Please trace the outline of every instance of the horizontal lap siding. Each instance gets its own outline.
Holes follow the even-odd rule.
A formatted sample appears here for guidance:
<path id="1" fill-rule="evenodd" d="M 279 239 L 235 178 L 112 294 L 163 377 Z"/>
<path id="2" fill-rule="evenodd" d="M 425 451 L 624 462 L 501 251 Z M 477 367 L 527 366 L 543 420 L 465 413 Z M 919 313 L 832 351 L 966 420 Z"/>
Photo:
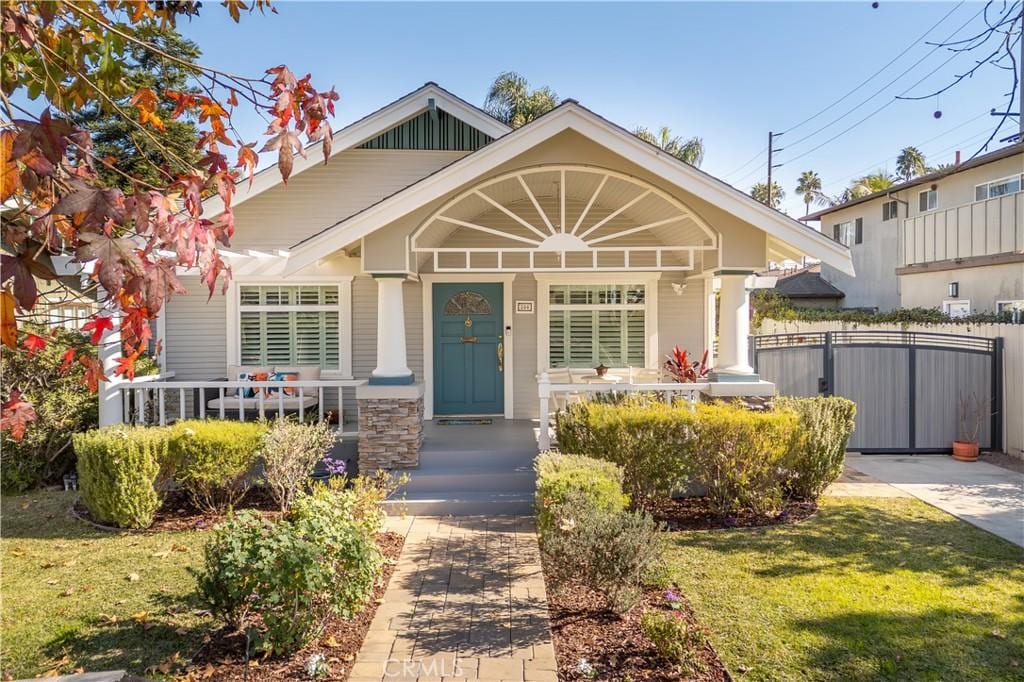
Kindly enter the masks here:
<path id="1" fill-rule="evenodd" d="M 538 309 L 536 280 L 532 274 L 518 274 L 511 285 L 510 293 L 513 304 L 512 321 L 505 320 L 506 325 L 511 324 L 513 332 L 512 346 L 513 358 L 513 409 L 515 418 L 537 418 L 539 411 L 539 401 L 536 378 L 538 372 L 537 365 L 537 327 L 538 323 L 536 310 Z M 514 313 L 514 305 L 517 300 L 534 302 L 534 314 Z"/>
<path id="2" fill-rule="evenodd" d="M 185 295 L 176 295 L 165 305 L 166 325 L 166 369 L 174 371 L 178 380 L 203 380 L 224 377 L 226 370 L 226 297 L 218 291 L 207 301 L 207 290 L 198 279 L 189 277 L 181 279 L 189 293 Z"/>
<path id="3" fill-rule="evenodd" d="M 329 163 L 316 166 L 291 178 L 287 185 L 279 185 L 235 207 L 236 232 L 232 240 L 231 248 L 265 250 L 286 249 L 412 184 L 440 168 L 464 156 L 466 152 L 399 150 L 348 150 L 333 157 Z"/>
<path id="4" fill-rule="evenodd" d="M 352 289 L 353 331 L 353 374 L 356 379 L 366 379 L 376 366 L 377 308 L 377 285 L 373 278 L 366 276 L 358 276 L 353 280 Z M 408 365 L 420 382 L 423 378 L 423 322 L 422 285 L 417 282 L 407 281 L 403 286 L 406 332 L 407 356 Z"/>

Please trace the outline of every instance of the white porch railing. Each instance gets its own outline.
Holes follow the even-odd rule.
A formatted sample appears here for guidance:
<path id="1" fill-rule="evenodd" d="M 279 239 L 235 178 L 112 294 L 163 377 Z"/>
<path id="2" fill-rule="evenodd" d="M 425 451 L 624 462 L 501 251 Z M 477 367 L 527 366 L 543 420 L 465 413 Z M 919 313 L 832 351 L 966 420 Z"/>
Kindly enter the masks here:
<path id="1" fill-rule="evenodd" d="M 295 414 L 300 421 L 323 421 L 333 413 L 337 415 L 337 428 L 340 435 L 358 436 L 358 408 L 353 395 L 350 399 L 352 405 L 350 411 L 345 411 L 345 389 L 353 389 L 366 383 L 362 380 L 241 381 L 237 380 L 174 381 L 164 378 L 138 377 L 134 381 L 117 383 L 116 388 L 122 392 L 124 423 L 165 425 L 170 421 L 211 417 L 243 421 L 274 416 L 278 414 Z M 337 398 L 336 409 L 329 408 L 325 401 L 336 393 Z M 246 397 L 239 389 L 253 389 L 253 397 Z M 346 424 L 345 414 L 355 417 Z M 354 430 L 345 431 L 346 426 L 353 426 Z M 271 396 L 268 389 L 277 389 Z"/>
<path id="2" fill-rule="evenodd" d="M 610 392 L 657 393 L 661 395 L 667 404 L 671 404 L 678 398 L 683 398 L 692 406 L 697 402 L 699 394 L 710 386 L 707 382 L 695 383 L 661 382 L 655 383 L 552 383 L 549 374 L 545 372 L 541 374 L 538 380 L 538 389 L 540 402 L 538 447 L 541 451 L 550 448 L 550 422 L 553 403 L 556 411 L 565 407 L 573 400 L 584 399 L 597 393 Z"/>

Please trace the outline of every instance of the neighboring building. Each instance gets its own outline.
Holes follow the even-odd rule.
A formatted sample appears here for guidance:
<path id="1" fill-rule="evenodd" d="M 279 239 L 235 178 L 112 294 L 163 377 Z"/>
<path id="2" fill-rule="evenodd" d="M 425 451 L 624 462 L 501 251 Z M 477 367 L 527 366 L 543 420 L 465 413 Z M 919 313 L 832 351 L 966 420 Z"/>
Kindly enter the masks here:
<path id="1" fill-rule="evenodd" d="M 791 300 L 794 305 L 802 307 L 827 308 L 839 308 L 843 306 L 845 293 L 830 283 L 821 276 L 821 265 L 815 265 L 804 268 L 791 270 L 772 270 L 763 274 L 776 277 L 775 291 Z"/>
<path id="2" fill-rule="evenodd" d="M 844 307 L 875 307 L 881 310 L 916 307 L 939 308 L 954 316 L 1024 307 L 1024 143 L 1018 143 L 955 166 L 895 185 L 890 189 L 810 214 L 805 220 L 821 222 L 821 232 L 850 247 L 857 277 L 851 277 L 825 264 L 821 275 L 846 293 Z"/>
<path id="3" fill-rule="evenodd" d="M 213 394 L 198 406 L 204 410 L 272 409 L 287 399 L 312 412 L 354 388 L 359 407 L 359 460 L 366 467 L 416 464 L 423 420 L 453 414 L 536 420 L 546 410 L 545 372 L 555 384 L 587 379 L 601 363 L 634 384 L 656 375 L 674 345 L 698 356 L 715 339 L 715 282 L 720 282 L 720 318 L 712 395 L 760 395 L 775 388 L 758 380 L 748 362 L 749 292 L 769 262 L 810 256 L 852 275 L 848 248 L 672 156 L 570 100 L 516 131 L 431 83 L 335 133 L 331 162 L 320 163 L 316 148 L 300 159 L 286 187 L 274 166 L 258 173 L 251 187 L 242 183 L 233 204 L 236 224 L 229 261 L 234 273 L 227 295 L 211 297 L 194 274 L 183 278 L 190 294 L 173 297 L 166 306 L 166 366 L 183 390 L 168 397 L 170 414 L 192 412 L 192 386 L 227 376 L 234 381 L 284 373 L 307 383 L 305 393 L 261 391 L 210 388 Z M 208 217 L 223 209 L 215 196 L 205 203 Z"/>

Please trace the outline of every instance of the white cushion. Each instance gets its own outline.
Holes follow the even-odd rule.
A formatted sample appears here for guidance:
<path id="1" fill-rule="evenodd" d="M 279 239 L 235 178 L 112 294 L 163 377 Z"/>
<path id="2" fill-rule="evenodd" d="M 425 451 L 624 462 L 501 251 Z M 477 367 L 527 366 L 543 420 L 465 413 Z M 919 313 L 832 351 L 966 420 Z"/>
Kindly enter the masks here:
<path id="1" fill-rule="evenodd" d="M 297 373 L 300 381 L 317 381 L 321 379 L 321 366 L 276 366 L 274 369 L 275 372 L 286 373 Z"/>
<path id="2" fill-rule="evenodd" d="M 293 397 L 285 397 L 279 401 L 276 396 L 263 399 L 264 411 L 276 411 L 281 404 L 285 410 L 297 410 L 300 404 L 300 400 L 297 396 Z M 222 401 L 227 414 L 233 411 L 237 413 L 239 406 L 239 399 L 234 396 L 227 396 L 223 398 L 216 398 L 208 401 L 207 408 L 219 411 Z M 259 398 L 243 398 L 241 402 L 244 410 L 259 410 Z M 318 400 L 316 395 L 308 396 L 303 397 L 301 403 L 304 409 L 317 405 Z"/>

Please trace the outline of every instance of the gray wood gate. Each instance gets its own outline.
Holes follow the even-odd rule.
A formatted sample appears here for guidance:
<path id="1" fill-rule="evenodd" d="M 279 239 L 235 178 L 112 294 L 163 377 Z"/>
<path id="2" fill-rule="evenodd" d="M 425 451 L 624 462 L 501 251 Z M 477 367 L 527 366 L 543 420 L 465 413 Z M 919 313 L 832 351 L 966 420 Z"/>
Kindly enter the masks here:
<path id="1" fill-rule="evenodd" d="M 754 336 L 753 365 L 762 379 L 775 383 L 779 394 L 792 396 L 835 395 L 849 398 L 857 404 L 856 426 L 847 449 L 867 453 L 891 452 L 949 452 L 959 430 L 959 405 L 961 397 L 976 396 L 991 414 L 983 423 L 978 438 L 983 449 L 1001 450 L 1002 421 L 1002 339 L 931 333 L 894 331 L 834 331 Z"/>

